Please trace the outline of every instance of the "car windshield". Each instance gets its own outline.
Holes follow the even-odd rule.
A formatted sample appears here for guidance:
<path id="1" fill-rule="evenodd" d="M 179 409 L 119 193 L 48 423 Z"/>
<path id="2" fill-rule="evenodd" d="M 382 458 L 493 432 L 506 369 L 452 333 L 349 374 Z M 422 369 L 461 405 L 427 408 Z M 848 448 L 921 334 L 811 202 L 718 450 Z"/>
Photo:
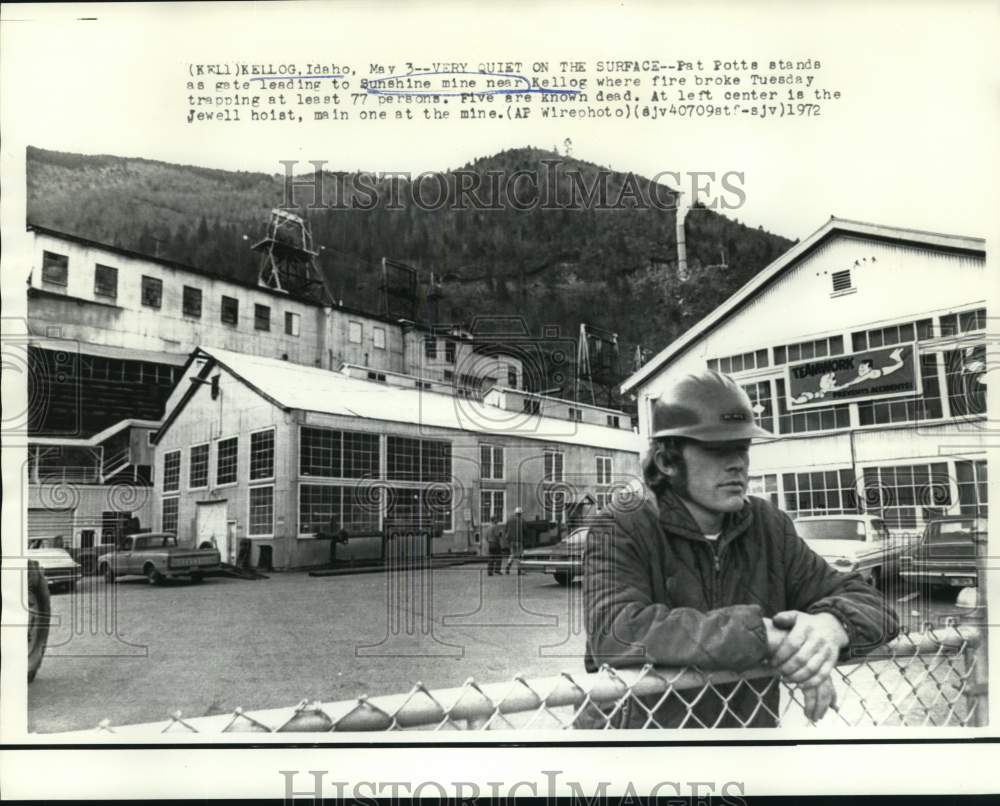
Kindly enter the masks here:
<path id="1" fill-rule="evenodd" d="M 149 537 L 136 538 L 134 550 L 139 551 L 150 550 L 168 547 L 174 547 L 177 545 L 175 536 L 170 535 L 157 535 Z"/>
<path id="2" fill-rule="evenodd" d="M 801 537 L 805 539 L 850 540 L 863 541 L 865 537 L 865 525 L 862 521 L 848 520 L 817 520 L 813 521 L 799 521 L 795 523 L 796 530 Z"/>
<path id="3" fill-rule="evenodd" d="M 581 528 L 572 532 L 565 538 L 563 542 L 569 545 L 580 545 L 585 544 L 589 529 L 587 528 Z"/>
<path id="4" fill-rule="evenodd" d="M 938 524 L 938 528 L 931 531 L 929 538 L 929 543 L 951 543 L 972 540 L 974 523 L 973 521 L 946 521 Z"/>

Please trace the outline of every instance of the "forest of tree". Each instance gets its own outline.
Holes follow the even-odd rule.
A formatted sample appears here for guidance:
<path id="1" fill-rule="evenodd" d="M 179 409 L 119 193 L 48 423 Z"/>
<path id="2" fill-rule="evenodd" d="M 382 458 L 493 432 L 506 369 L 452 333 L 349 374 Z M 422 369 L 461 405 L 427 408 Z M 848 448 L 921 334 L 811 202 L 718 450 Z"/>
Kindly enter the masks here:
<path id="1" fill-rule="evenodd" d="M 415 268 L 425 293 L 433 273 L 442 295 L 437 307 L 421 306 L 416 317 L 441 323 L 463 323 L 484 315 L 522 316 L 530 334 L 540 334 L 543 327 L 556 326 L 564 336 L 575 340 L 581 322 L 619 335 L 622 374 L 630 373 L 637 344 L 648 355 L 663 348 L 791 246 L 791 241 L 698 206 L 689 212 L 685 226 L 689 271 L 681 277 L 676 270 L 675 211 L 625 202 L 622 209 L 597 209 L 580 201 L 573 207 L 519 210 L 502 197 L 496 209 L 456 209 L 456 173 L 442 175 L 448 201 L 432 211 L 411 202 L 414 188 L 405 180 L 390 194 L 386 183 L 369 178 L 378 194 L 338 196 L 336 208 L 307 208 L 312 194 L 298 190 L 296 211 L 309 221 L 320 256 L 318 261 L 334 296 L 346 305 L 379 312 L 379 267 L 383 256 Z M 28 221 L 95 240 L 186 263 L 223 276 L 255 281 L 260 264 L 249 246 L 261 236 L 271 208 L 284 203 L 283 175 L 225 171 L 121 157 L 74 155 L 31 148 L 28 154 Z M 550 172 L 543 162 L 559 159 L 557 177 L 545 191 L 566 202 L 574 188 L 596 183 L 600 166 L 545 150 L 524 147 L 483 158 L 459 169 L 481 176 L 486 189 L 490 171 L 507 177 L 518 171 Z M 648 180 L 617 173 L 607 173 L 608 199 L 625 198 L 627 182 L 645 194 L 651 189 Z M 323 174 L 324 189 L 352 188 L 358 174 Z M 378 201 L 372 209 L 349 209 L 353 199 Z M 423 198 L 439 199 L 441 186 L 423 192 Z M 599 403 L 620 403 L 604 388 Z"/>

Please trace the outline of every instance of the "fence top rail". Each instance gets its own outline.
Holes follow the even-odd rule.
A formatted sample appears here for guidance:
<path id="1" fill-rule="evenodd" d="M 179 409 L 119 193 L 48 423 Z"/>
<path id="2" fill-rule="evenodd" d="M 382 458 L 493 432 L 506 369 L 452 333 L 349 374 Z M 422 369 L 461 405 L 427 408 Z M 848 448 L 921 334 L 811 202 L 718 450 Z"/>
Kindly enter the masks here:
<path id="1" fill-rule="evenodd" d="M 568 706 L 576 708 L 587 702 L 599 704 L 611 703 L 627 696 L 647 696 L 776 675 L 774 670 L 765 666 L 739 672 L 645 666 L 640 668 L 616 669 L 605 665 L 596 673 L 559 675 L 530 679 L 518 674 L 510 681 L 480 684 L 470 677 L 459 687 L 431 690 L 419 682 L 405 693 L 327 702 L 302 700 L 297 706 L 249 712 L 237 707 L 232 713 L 185 719 L 179 710 L 166 721 L 113 726 L 105 719 L 94 729 L 56 734 L 63 737 L 110 735 L 192 734 L 198 733 L 378 731 L 482 722 L 494 714 L 514 714 Z M 918 657 L 939 660 L 958 656 L 978 646 L 980 635 L 976 628 L 948 626 L 945 630 L 903 635 L 866 656 L 841 661 L 840 667 Z"/>

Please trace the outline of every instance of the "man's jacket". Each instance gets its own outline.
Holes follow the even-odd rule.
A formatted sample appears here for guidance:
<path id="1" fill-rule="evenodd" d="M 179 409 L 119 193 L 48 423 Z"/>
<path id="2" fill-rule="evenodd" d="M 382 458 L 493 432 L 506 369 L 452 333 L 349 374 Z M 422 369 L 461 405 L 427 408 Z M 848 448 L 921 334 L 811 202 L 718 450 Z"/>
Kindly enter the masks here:
<path id="1" fill-rule="evenodd" d="M 656 499 L 649 492 L 638 505 L 619 500 L 601 522 L 591 529 L 585 554 L 584 601 L 587 634 L 586 669 L 595 672 L 603 663 L 616 668 L 652 665 L 738 671 L 760 666 L 769 655 L 763 619 L 785 610 L 833 613 L 844 625 L 850 641 L 841 658 L 865 654 L 895 637 L 899 629 L 896 615 L 877 591 L 855 574 L 837 573 L 796 534 L 790 517 L 769 503 L 750 496 L 739 512 L 728 514 L 717 541 L 706 540 L 682 502 L 668 490 Z M 611 727 L 708 727 L 774 726 L 780 689 L 772 676 L 717 686 L 718 694 L 707 688 L 698 700 L 699 688 L 672 694 L 656 707 L 659 697 L 614 711 Z M 577 718 L 578 728 L 606 727 L 610 721 L 592 705 Z"/>

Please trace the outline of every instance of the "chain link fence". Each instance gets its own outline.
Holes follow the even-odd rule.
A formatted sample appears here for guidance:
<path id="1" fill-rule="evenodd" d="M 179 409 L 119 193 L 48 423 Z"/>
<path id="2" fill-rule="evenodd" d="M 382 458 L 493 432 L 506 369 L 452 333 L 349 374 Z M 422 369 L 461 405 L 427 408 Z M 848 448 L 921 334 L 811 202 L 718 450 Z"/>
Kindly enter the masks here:
<path id="1" fill-rule="evenodd" d="M 614 669 L 606 666 L 592 674 L 568 674 L 532 679 L 518 675 L 509 682 L 481 684 L 471 678 L 458 688 L 430 690 L 418 682 L 408 693 L 326 703 L 303 701 L 294 707 L 252 712 L 238 708 L 231 714 L 186 718 L 178 711 L 163 722 L 113 727 L 107 719 L 95 728 L 100 733 L 120 735 L 160 733 L 274 733 L 421 730 L 426 731 L 571 729 L 588 716 L 588 728 L 665 727 L 657 721 L 658 708 L 669 698 L 684 705 L 681 719 L 673 727 L 759 726 L 763 724 L 790 727 L 816 725 L 835 727 L 908 726 L 984 726 L 987 719 L 987 676 L 985 635 L 975 628 L 949 626 L 942 629 L 905 634 L 866 657 L 839 664 L 832 675 L 838 702 L 818 724 L 805 718 L 801 691 L 782 682 L 772 669 L 764 667 L 739 673 L 653 667 Z M 756 693 L 757 704 L 750 714 L 727 707 L 743 688 Z M 711 721 L 699 715 L 699 703 L 714 695 L 721 704 Z"/>

